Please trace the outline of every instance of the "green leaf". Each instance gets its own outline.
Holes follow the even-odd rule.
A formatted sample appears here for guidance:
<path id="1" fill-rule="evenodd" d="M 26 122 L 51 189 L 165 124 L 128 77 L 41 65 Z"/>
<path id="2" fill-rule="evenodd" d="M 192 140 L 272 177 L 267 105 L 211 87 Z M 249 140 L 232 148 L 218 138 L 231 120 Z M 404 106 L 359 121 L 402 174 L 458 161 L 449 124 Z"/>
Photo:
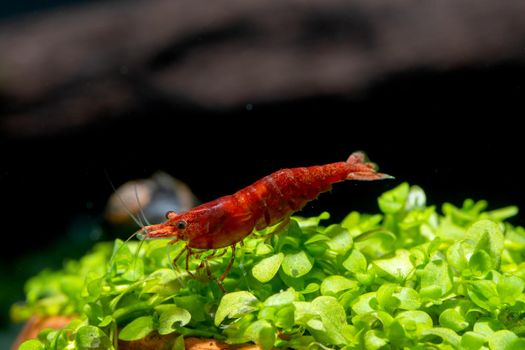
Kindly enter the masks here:
<path id="1" fill-rule="evenodd" d="M 391 279 L 395 280 L 397 282 L 401 282 L 408 278 L 409 275 L 414 272 L 414 267 L 411 261 L 409 252 L 406 250 L 397 250 L 395 257 L 388 259 L 382 259 L 374 261 L 373 264 L 378 267 L 383 274 Z"/>
<path id="2" fill-rule="evenodd" d="M 178 307 L 174 305 L 160 305 L 157 309 L 160 313 L 158 330 L 159 334 L 163 335 L 173 333 L 176 329 L 174 325 L 178 327 L 182 327 L 189 323 L 191 319 L 191 314 L 186 309 Z"/>
<path id="3" fill-rule="evenodd" d="M 286 254 L 283 259 L 282 264 L 283 272 L 287 275 L 291 277 L 297 278 L 305 275 L 311 270 L 313 266 L 312 260 L 304 251 L 300 251 L 292 254 Z"/>
<path id="4" fill-rule="evenodd" d="M 484 319 L 486 320 L 481 320 L 475 323 L 473 329 L 474 332 L 483 336 L 487 338 L 491 337 L 495 332 L 504 328 L 505 327 L 499 320 L 491 319 Z"/>
<path id="5" fill-rule="evenodd" d="M 463 349 L 473 350 L 477 350 L 481 348 L 485 343 L 487 339 L 483 336 L 477 333 L 469 331 L 467 331 L 461 336 L 460 347 Z"/>
<path id="6" fill-rule="evenodd" d="M 398 309 L 410 310 L 414 310 L 419 308 L 421 304 L 420 299 L 418 293 L 414 289 L 407 287 L 400 287 L 394 284 L 384 284 L 378 289 L 377 294 L 377 300 L 380 306 L 385 310 L 392 312 Z"/>
<path id="7" fill-rule="evenodd" d="M 219 326 L 227 317 L 232 318 L 237 318 L 245 314 L 247 314 L 257 310 L 258 299 L 252 294 L 243 290 L 238 292 L 228 293 L 223 296 L 221 300 L 215 315 L 214 321 L 214 325 Z"/>
<path id="8" fill-rule="evenodd" d="M 175 340 L 171 349 L 172 350 L 185 350 L 185 348 L 184 335 L 179 335 Z"/>
<path id="9" fill-rule="evenodd" d="M 334 345 L 343 344 L 346 342 L 340 331 L 346 324 L 346 315 L 344 309 L 334 297 L 326 296 L 320 296 L 312 301 L 312 305 L 316 310 L 321 319 L 323 332 L 319 332 L 320 328 L 313 327 L 317 331 L 314 331 L 314 336 L 317 336 L 325 340 L 329 343 Z M 309 321 L 308 325 L 312 328 L 312 325 Z"/>
<path id="10" fill-rule="evenodd" d="M 492 350 L 515 350 L 520 349 L 514 346 L 514 341 L 518 340 L 518 336 L 514 333 L 510 331 L 506 330 L 501 330 L 494 333 L 488 340 L 489 348 Z"/>
<path id="11" fill-rule="evenodd" d="M 374 350 L 379 349 L 385 347 L 388 343 L 388 342 L 384 334 L 383 335 L 380 331 L 374 330 L 370 330 L 365 333 L 364 338 L 364 344 L 366 349 L 369 350 Z"/>
<path id="12" fill-rule="evenodd" d="M 265 300 L 263 304 L 265 307 L 272 306 L 280 306 L 288 304 L 291 304 L 296 299 L 296 295 L 293 289 L 291 288 L 290 288 L 285 291 L 280 292 L 273 295 L 269 297 Z"/>
<path id="13" fill-rule="evenodd" d="M 394 214 L 403 210 L 405 207 L 409 192 L 409 187 L 408 183 L 402 183 L 402 184 L 391 190 L 384 193 L 379 197 L 378 201 L 379 207 L 382 212 L 386 214 Z"/>
<path id="14" fill-rule="evenodd" d="M 518 214 L 519 211 L 518 207 L 514 206 L 510 206 L 502 208 L 483 213 L 480 217 L 481 218 L 486 218 L 495 221 L 503 221 Z"/>
<path id="15" fill-rule="evenodd" d="M 366 271 L 367 267 L 367 263 L 366 258 L 359 250 L 355 249 L 353 249 L 350 254 L 342 264 L 349 271 L 355 273 L 363 273 Z"/>
<path id="16" fill-rule="evenodd" d="M 107 326 L 113 322 L 114 320 L 112 316 L 111 315 L 107 315 L 99 322 L 98 327 L 100 327 L 102 328 Z"/>
<path id="17" fill-rule="evenodd" d="M 355 281 L 341 276 L 333 275 L 335 276 L 330 276 L 325 279 L 322 283 L 320 288 L 321 290 L 321 294 L 324 295 L 336 296 L 343 291 L 348 290 L 354 290 L 358 288 L 358 283 Z"/>
<path id="18" fill-rule="evenodd" d="M 181 283 L 180 278 L 174 270 L 165 268 L 160 268 L 153 272 L 145 278 L 143 288 L 144 293 L 157 293 L 161 295 L 173 295 L 177 291 L 181 289 Z"/>
<path id="19" fill-rule="evenodd" d="M 144 273 L 144 264 L 143 260 L 139 259 L 138 257 L 134 257 L 132 261 L 130 263 L 127 270 L 122 275 L 123 278 L 128 281 L 136 281 L 142 277 L 143 277 Z"/>
<path id="20" fill-rule="evenodd" d="M 379 230 L 371 231 L 358 236 L 354 240 L 354 245 L 360 252 L 364 254 L 367 258 L 374 259 L 380 258 L 392 252 L 395 248 L 396 236 L 392 232 L 385 230 L 381 229 Z"/>
<path id="21" fill-rule="evenodd" d="M 510 275 L 512 276 L 503 276 L 497 284 L 497 291 L 503 303 L 507 303 L 513 305 L 521 294 L 524 288 L 524 283 L 522 279 L 518 277 Z"/>
<path id="22" fill-rule="evenodd" d="M 439 323 L 444 327 L 446 327 L 458 332 L 468 327 L 469 323 L 465 319 L 460 313 L 459 311 L 453 308 L 450 308 L 445 310 L 440 314 L 439 319 Z"/>
<path id="23" fill-rule="evenodd" d="M 252 271 L 253 276 L 259 281 L 263 283 L 269 282 L 277 273 L 283 261 L 284 257 L 284 253 L 279 253 L 263 259 L 253 266 Z"/>
<path id="24" fill-rule="evenodd" d="M 406 310 L 413 310 L 418 309 L 421 305 L 420 297 L 417 292 L 413 289 L 409 287 L 401 287 L 392 295 L 400 301 L 398 308 Z"/>
<path id="25" fill-rule="evenodd" d="M 417 309 L 412 311 L 404 311 L 399 313 L 394 319 L 400 323 L 407 334 L 414 334 L 414 336 L 420 336 L 425 331 L 432 329 L 433 323 L 431 317 L 426 313 Z"/>
<path id="26" fill-rule="evenodd" d="M 152 316 L 144 316 L 137 318 L 128 324 L 120 331 L 119 336 L 119 340 L 131 341 L 141 339 L 148 335 L 155 329 L 153 320 Z"/>
<path id="27" fill-rule="evenodd" d="M 457 241 L 450 246 L 447 250 L 447 261 L 456 271 L 460 272 L 464 270 L 468 267 L 469 262 L 466 256 L 471 256 L 473 251 L 474 247 L 466 242 L 462 241 Z"/>
<path id="28" fill-rule="evenodd" d="M 295 308 L 295 312 L 294 316 L 296 324 L 300 325 L 305 326 L 310 319 L 314 318 L 318 315 L 318 311 L 316 307 L 310 302 L 299 301 L 295 301 L 293 304 Z"/>
<path id="29" fill-rule="evenodd" d="M 331 250 L 338 254 L 343 255 L 352 248 L 353 242 L 352 236 L 349 231 L 338 224 L 333 224 L 325 229 L 324 234 L 331 237 L 326 243 Z"/>
<path id="30" fill-rule="evenodd" d="M 439 327 L 435 327 L 435 328 L 426 329 L 422 332 L 422 336 L 427 336 L 431 335 L 436 336 L 442 339 L 445 343 L 449 344 L 455 349 L 459 348 L 460 340 L 461 342 L 461 337 L 454 332 L 453 330 L 446 328 Z"/>
<path id="31" fill-rule="evenodd" d="M 520 251 L 525 250 L 525 229 L 522 227 L 507 227 L 506 230 L 505 242 L 505 246 L 512 251 Z"/>
<path id="32" fill-rule="evenodd" d="M 435 299 L 443 296 L 452 289 L 452 276 L 445 260 L 431 260 L 424 268 L 421 272 L 421 283 L 420 296 L 428 298 Z"/>
<path id="33" fill-rule="evenodd" d="M 377 292 L 370 292 L 361 295 L 357 297 L 354 301 L 351 306 L 352 310 L 357 314 L 364 314 L 375 311 L 378 305 L 377 296 Z"/>
<path id="34" fill-rule="evenodd" d="M 174 304 L 189 311 L 191 315 L 190 323 L 196 323 L 201 322 L 207 320 L 210 316 L 206 309 L 206 305 L 208 301 L 204 296 L 198 295 L 188 295 L 184 296 L 178 296 L 173 298 Z"/>
<path id="35" fill-rule="evenodd" d="M 480 276 L 484 276 L 490 272 L 494 267 L 490 255 L 483 250 L 477 250 L 471 257 L 469 261 L 469 267 L 475 275 Z"/>
<path id="36" fill-rule="evenodd" d="M 467 230 L 466 235 L 468 238 L 476 242 L 476 250 L 480 250 L 482 249 L 487 251 L 493 260 L 494 266 L 499 266 L 500 259 L 504 246 L 504 237 L 501 229 L 499 225 L 493 221 L 484 219 L 476 222 Z"/>
<path id="37" fill-rule="evenodd" d="M 22 343 L 18 349 L 19 350 L 45 350 L 45 347 L 43 343 L 36 339 L 31 339 Z"/>
<path id="38" fill-rule="evenodd" d="M 330 214 L 327 212 L 322 212 L 319 216 L 315 217 L 305 218 L 295 217 L 295 219 L 299 225 L 300 228 L 302 228 L 317 227 L 322 220 L 326 220 L 330 218 Z"/>
<path id="39" fill-rule="evenodd" d="M 343 307 L 334 297 L 326 296 L 319 296 L 311 302 L 294 302 L 295 312 L 295 323 L 306 327 L 316 340 L 330 344 L 337 345 L 347 343 L 341 332 L 348 325 L 346 322 L 346 315 Z"/>
<path id="40" fill-rule="evenodd" d="M 89 301 L 91 302 L 97 300 L 101 293 L 102 292 L 103 278 L 99 276 L 96 273 L 92 272 L 87 275 L 83 290 L 81 295 Z"/>
<path id="41" fill-rule="evenodd" d="M 273 247 L 270 245 L 262 242 L 258 244 L 256 248 L 256 253 L 254 253 L 258 256 L 263 256 L 269 254 L 273 252 Z"/>
<path id="42" fill-rule="evenodd" d="M 496 305 L 495 302 L 499 304 L 499 300 L 495 300 L 498 296 L 496 285 L 493 281 L 485 280 L 471 281 L 467 286 L 468 295 L 475 304 L 486 310 L 490 311 L 494 310 Z"/>
<path id="43" fill-rule="evenodd" d="M 112 347 L 110 339 L 107 336 L 102 330 L 97 327 L 87 325 L 78 329 L 76 333 L 75 339 L 76 349 L 81 350 L 106 350 Z"/>
<path id="44" fill-rule="evenodd" d="M 276 332 L 275 328 L 271 324 L 271 323 L 265 320 L 258 320 L 253 323 L 249 325 L 245 332 L 244 332 L 248 339 L 254 342 L 258 345 L 264 350 L 269 350 L 273 348 L 276 337 Z"/>

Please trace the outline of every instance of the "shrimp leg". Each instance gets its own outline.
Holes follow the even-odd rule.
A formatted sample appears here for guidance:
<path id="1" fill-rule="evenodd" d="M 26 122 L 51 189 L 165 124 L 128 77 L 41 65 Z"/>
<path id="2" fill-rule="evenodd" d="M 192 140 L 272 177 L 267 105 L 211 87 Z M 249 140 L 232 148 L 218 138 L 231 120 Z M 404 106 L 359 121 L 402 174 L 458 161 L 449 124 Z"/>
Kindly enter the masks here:
<path id="1" fill-rule="evenodd" d="M 186 245 L 177 255 L 172 261 L 172 264 L 177 271 L 180 272 L 180 270 L 177 264 L 177 262 L 181 257 L 184 253 L 186 253 L 185 264 L 187 273 L 192 277 L 194 277 L 193 272 L 192 274 L 189 270 L 189 259 L 192 254 L 193 256 L 193 252 L 191 248 Z M 168 243 L 173 244 L 175 243 L 179 240 L 173 240 Z"/>
<path id="2" fill-rule="evenodd" d="M 232 248 L 232 255 L 230 260 L 225 270 L 221 276 L 220 276 L 219 280 L 221 283 L 222 285 L 222 282 L 226 277 L 231 269 L 235 258 L 235 253 L 236 243 L 235 243 L 231 246 Z"/>
<path id="3" fill-rule="evenodd" d="M 193 253 L 190 247 L 186 246 L 185 250 L 187 251 L 186 259 L 185 264 L 187 273 L 192 277 L 194 277 L 194 274 L 189 271 L 189 259 L 190 257 Z"/>

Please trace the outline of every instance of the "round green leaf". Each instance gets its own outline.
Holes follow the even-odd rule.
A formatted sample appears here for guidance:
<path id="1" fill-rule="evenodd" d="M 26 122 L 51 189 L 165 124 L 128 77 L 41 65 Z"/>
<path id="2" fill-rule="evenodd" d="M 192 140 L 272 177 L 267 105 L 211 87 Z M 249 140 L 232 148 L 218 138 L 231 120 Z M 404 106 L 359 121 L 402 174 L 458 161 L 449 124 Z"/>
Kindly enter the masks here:
<path id="1" fill-rule="evenodd" d="M 264 302 L 264 306 L 266 307 L 271 306 L 280 306 L 288 304 L 290 304 L 296 299 L 296 295 L 293 289 L 289 288 L 288 290 L 278 293 L 274 294 L 266 299 Z"/>
<path id="2" fill-rule="evenodd" d="M 414 267 L 410 259 L 410 255 L 408 251 L 404 250 L 397 250 L 395 257 L 387 259 L 382 259 L 374 261 L 373 264 L 377 266 L 385 275 L 398 282 L 405 280 L 409 275 L 414 272 Z"/>
<path id="3" fill-rule="evenodd" d="M 453 331 L 453 330 L 446 328 L 439 327 L 435 327 L 435 328 L 426 329 L 420 334 L 424 337 L 425 336 L 431 335 L 439 337 L 446 343 L 450 344 L 454 349 L 458 349 L 461 339 L 462 338 Z"/>
<path id="4" fill-rule="evenodd" d="M 220 325 L 226 317 L 232 318 L 236 318 L 248 313 L 250 313 L 257 310 L 257 306 L 258 300 L 254 295 L 246 291 L 240 291 L 238 292 L 228 293 L 223 296 L 216 312 L 214 322 L 216 326 Z"/>
<path id="5" fill-rule="evenodd" d="M 355 299 L 351 306 L 352 310 L 359 315 L 368 313 L 376 310 L 378 304 L 377 297 L 377 292 L 370 292 L 361 295 Z"/>
<path id="6" fill-rule="evenodd" d="M 352 236 L 348 230 L 338 224 L 333 224 L 326 228 L 324 232 L 327 236 L 331 237 L 326 243 L 331 250 L 338 254 L 343 255 L 352 248 L 353 241 Z"/>
<path id="7" fill-rule="evenodd" d="M 327 277 L 322 283 L 321 286 L 321 294 L 326 295 L 337 296 L 340 292 L 351 289 L 352 290 L 358 288 L 358 284 L 356 281 L 346 278 L 342 276 L 335 275 Z"/>
<path id="8" fill-rule="evenodd" d="M 159 334 L 163 335 L 171 333 L 175 331 L 174 324 L 180 327 L 184 326 L 189 323 L 191 319 L 191 315 L 189 311 L 183 308 L 178 307 L 174 305 L 166 305 L 161 311 L 159 319 L 159 325 L 158 330 Z"/>
<path id="9" fill-rule="evenodd" d="M 286 254 L 283 259 L 282 264 L 283 272 L 287 275 L 296 278 L 303 276 L 311 270 L 313 266 L 312 260 L 304 251 L 300 251 L 300 252 L 292 254 Z"/>
<path id="10" fill-rule="evenodd" d="M 450 246 L 447 250 L 447 255 L 446 253 L 448 263 L 457 271 L 462 271 L 467 268 L 468 264 L 467 256 L 471 255 L 473 248 L 471 245 L 466 242 L 462 241 L 457 241 Z"/>
<path id="11" fill-rule="evenodd" d="M 366 271 L 367 265 L 366 257 L 358 250 L 357 249 L 353 249 L 349 255 L 343 263 L 342 263 L 345 268 L 349 271 L 355 273 L 361 273 Z"/>
<path id="12" fill-rule="evenodd" d="M 421 275 L 421 285 L 420 296 L 434 299 L 445 295 L 453 286 L 451 273 L 445 260 L 432 260 L 423 268 Z"/>
<path id="13" fill-rule="evenodd" d="M 321 319 L 322 327 L 316 329 L 323 331 L 317 333 L 320 336 L 331 344 L 344 344 L 345 342 L 344 338 L 340 332 L 347 324 L 346 319 L 346 315 L 343 306 L 338 302 L 336 298 L 329 296 L 320 296 L 313 300 L 311 304 L 316 310 Z"/>
<path id="14" fill-rule="evenodd" d="M 521 294 L 524 288 L 524 283 L 522 279 L 518 277 L 510 275 L 512 276 L 504 276 L 498 281 L 497 286 L 497 290 L 499 295 L 503 302 L 513 305 Z"/>
<path id="15" fill-rule="evenodd" d="M 481 348 L 486 341 L 485 337 L 477 333 L 469 331 L 467 331 L 462 335 L 460 343 L 461 348 L 465 349 L 469 349 L 476 350 Z"/>
<path id="16" fill-rule="evenodd" d="M 432 328 L 433 324 L 431 317 L 426 313 L 422 311 L 416 310 L 411 311 L 405 311 L 398 314 L 395 318 L 401 325 L 407 334 L 414 333 L 419 335 L 425 330 Z"/>
<path id="17" fill-rule="evenodd" d="M 488 340 L 489 348 L 492 350 L 516 350 L 519 348 L 514 347 L 513 344 L 518 338 L 516 334 L 508 330 L 501 330 L 494 333 Z"/>
<path id="18" fill-rule="evenodd" d="M 382 348 L 388 344 L 387 340 L 385 336 L 380 332 L 376 330 L 370 330 L 365 333 L 364 338 L 365 348 L 368 350 L 374 350 Z"/>
<path id="19" fill-rule="evenodd" d="M 461 314 L 455 309 L 451 308 L 445 310 L 440 314 L 439 319 L 439 323 L 444 327 L 446 327 L 458 332 L 466 328 L 469 324 Z"/>
<path id="20" fill-rule="evenodd" d="M 492 259 L 491 259 L 490 255 L 483 250 L 477 250 L 471 257 L 469 261 L 469 266 L 473 273 L 478 276 L 484 276 L 493 269 Z"/>
<path id="21" fill-rule="evenodd" d="M 504 328 L 505 327 L 503 323 L 502 324 L 499 320 L 489 319 L 485 319 L 479 321 L 474 324 L 473 330 L 474 332 L 483 336 L 487 338 L 492 336 L 495 332 Z"/>
<path id="22" fill-rule="evenodd" d="M 402 183 L 402 184 L 391 190 L 384 193 L 379 197 L 378 201 L 379 207 L 382 212 L 386 214 L 394 214 L 398 212 L 403 210 L 405 207 L 409 192 L 409 183 Z"/>
<path id="23" fill-rule="evenodd" d="M 476 250 L 486 250 L 490 255 L 493 260 L 495 266 L 498 266 L 500 261 L 502 252 L 504 247 L 504 238 L 502 230 L 498 224 L 490 220 L 480 220 L 476 222 L 467 230 L 466 235 L 468 238 L 476 242 Z"/>
<path id="24" fill-rule="evenodd" d="M 252 271 L 253 276 L 259 281 L 263 283 L 269 282 L 277 273 L 279 269 L 284 258 L 284 253 L 279 253 L 263 259 L 253 266 Z"/>
<path id="25" fill-rule="evenodd" d="M 111 341 L 103 331 L 97 327 L 88 325 L 78 328 L 75 338 L 76 349 L 81 350 L 107 350 L 111 345 Z"/>
<path id="26" fill-rule="evenodd" d="M 269 350 L 273 348 L 276 337 L 276 330 L 271 324 L 271 323 L 265 320 L 258 320 L 253 323 L 249 325 L 245 332 L 244 332 L 248 339 L 254 342 L 262 348 L 262 350 Z"/>
<path id="27" fill-rule="evenodd" d="M 152 316 L 143 316 L 134 320 L 127 325 L 120 331 L 119 335 L 119 339 L 127 341 L 131 341 L 141 339 L 151 333 L 154 329 L 154 325 Z"/>
<path id="28" fill-rule="evenodd" d="M 22 343 L 18 349 L 19 350 L 44 350 L 45 348 L 44 344 L 42 344 L 39 340 L 35 339 L 31 339 Z"/>
<path id="29" fill-rule="evenodd" d="M 392 312 L 397 309 L 412 310 L 418 309 L 421 304 L 420 299 L 418 293 L 414 289 L 407 287 L 400 287 L 394 284 L 384 284 L 378 289 L 377 294 L 377 299 L 379 303 L 383 309 Z"/>

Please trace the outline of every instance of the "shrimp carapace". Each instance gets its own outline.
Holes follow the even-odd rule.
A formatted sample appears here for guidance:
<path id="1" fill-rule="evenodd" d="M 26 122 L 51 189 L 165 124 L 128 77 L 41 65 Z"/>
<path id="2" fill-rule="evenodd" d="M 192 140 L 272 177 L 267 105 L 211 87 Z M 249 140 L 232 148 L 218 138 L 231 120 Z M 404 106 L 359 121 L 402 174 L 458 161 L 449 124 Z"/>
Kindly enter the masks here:
<path id="1" fill-rule="evenodd" d="M 142 229 L 142 238 L 147 239 L 160 239 L 185 240 L 189 248 L 208 249 L 216 249 L 230 246 L 241 241 L 255 229 L 259 230 L 287 219 L 306 205 L 309 201 L 313 200 L 321 193 L 330 190 L 333 183 L 349 180 L 377 180 L 391 178 L 392 176 L 377 172 L 375 164 L 367 161 L 363 152 L 355 152 L 350 155 L 346 161 L 317 166 L 286 169 L 282 169 L 263 178 L 232 195 L 225 196 L 198 206 L 186 212 L 179 214 L 172 212 L 166 213 L 167 220 L 163 223 L 147 226 Z"/>

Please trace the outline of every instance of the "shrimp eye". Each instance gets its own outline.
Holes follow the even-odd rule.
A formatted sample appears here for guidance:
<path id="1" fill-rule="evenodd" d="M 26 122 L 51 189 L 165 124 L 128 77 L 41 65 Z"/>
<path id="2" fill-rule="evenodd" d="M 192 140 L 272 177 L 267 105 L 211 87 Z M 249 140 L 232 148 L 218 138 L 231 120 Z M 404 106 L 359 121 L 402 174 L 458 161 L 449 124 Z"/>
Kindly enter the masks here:
<path id="1" fill-rule="evenodd" d="M 165 215 L 166 219 L 169 219 L 178 214 L 174 211 L 168 211 Z"/>
<path id="2" fill-rule="evenodd" d="M 175 224 L 178 230 L 182 230 L 186 228 L 187 224 L 187 222 L 183 220 L 176 222 L 176 224 Z"/>

